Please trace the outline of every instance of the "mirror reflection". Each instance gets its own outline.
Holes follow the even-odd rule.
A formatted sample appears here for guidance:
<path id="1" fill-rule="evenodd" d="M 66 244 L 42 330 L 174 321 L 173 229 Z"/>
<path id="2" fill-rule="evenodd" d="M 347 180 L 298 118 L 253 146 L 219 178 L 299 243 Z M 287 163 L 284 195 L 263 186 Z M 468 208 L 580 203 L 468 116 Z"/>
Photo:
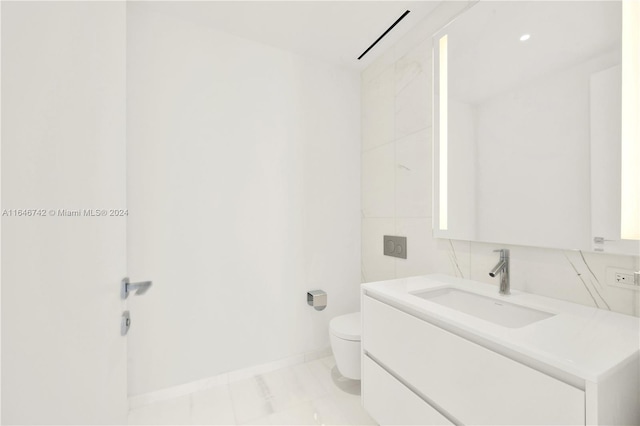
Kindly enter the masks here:
<path id="1" fill-rule="evenodd" d="M 436 99 L 434 123 L 436 165 L 434 193 L 435 233 L 437 237 L 533 246 L 638 254 L 638 241 L 621 239 L 622 222 L 621 169 L 624 165 L 621 157 L 622 89 L 622 2 L 557 2 L 480 2 L 435 36 L 435 86 Z"/>

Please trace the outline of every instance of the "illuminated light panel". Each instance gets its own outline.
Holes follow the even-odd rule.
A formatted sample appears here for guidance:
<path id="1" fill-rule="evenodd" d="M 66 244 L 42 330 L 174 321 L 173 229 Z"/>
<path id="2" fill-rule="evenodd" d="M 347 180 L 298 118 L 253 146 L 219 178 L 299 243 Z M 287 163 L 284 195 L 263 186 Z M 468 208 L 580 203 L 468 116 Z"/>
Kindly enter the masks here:
<path id="1" fill-rule="evenodd" d="M 621 152 L 621 239 L 640 240 L 640 113 L 640 2 L 632 0 L 623 0 L 622 50 L 622 120 L 621 125 L 622 131 Z"/>
<path id="2" fill-rule="evenodd" d="M 446 35 L 439 39 L 439 230 L 448 230 L 448 80 L 448 60 L 447 56 L 448 52 L 448 39 Z"/>
<path id="3" fill-rule="evenodd" d="M 529 34 L 523 34 L 520 38 L 519 40 L 522 41 L 526 41 L 530 39 L 531 35 Z"/>

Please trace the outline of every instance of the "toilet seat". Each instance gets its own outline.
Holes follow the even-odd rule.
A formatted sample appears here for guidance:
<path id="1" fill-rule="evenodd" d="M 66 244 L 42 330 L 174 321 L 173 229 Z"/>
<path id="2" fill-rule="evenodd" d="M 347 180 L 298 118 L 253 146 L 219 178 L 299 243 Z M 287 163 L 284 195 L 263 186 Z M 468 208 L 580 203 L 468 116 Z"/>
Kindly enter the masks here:
<path id="1" fill-rule="evenodd" d="M 360 312 L 353 313 L 340 316 L 333 318 L 330 322 L 330 333 L 339 338 L 351 341 L 361 341 L 361 333 Z"/>

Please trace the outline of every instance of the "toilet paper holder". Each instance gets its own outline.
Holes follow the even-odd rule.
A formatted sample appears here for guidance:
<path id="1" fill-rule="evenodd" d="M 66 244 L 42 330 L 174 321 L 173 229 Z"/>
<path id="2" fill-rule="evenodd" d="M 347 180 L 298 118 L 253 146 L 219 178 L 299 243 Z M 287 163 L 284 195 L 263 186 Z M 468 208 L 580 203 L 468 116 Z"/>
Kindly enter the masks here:
<path id="1" fill-rule="evenodd" d="M 313 290 L 308 292 L 307 293 L 307 301 L 308 305 L 313 306 L 316 310 L 320 311 L 326 308 L 327 302 L 327 293 L 322 290 Z"/>

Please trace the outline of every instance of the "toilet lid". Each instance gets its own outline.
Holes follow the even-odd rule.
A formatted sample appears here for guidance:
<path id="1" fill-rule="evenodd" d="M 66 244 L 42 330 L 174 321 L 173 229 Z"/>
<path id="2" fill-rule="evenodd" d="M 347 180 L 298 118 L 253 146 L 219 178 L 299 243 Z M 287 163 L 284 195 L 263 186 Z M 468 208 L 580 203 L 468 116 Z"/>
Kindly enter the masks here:
<path id="1" fill-rule="evenodd" d="M 330 322 L 330 330 L 333 335 L 340 338 L 353 341 L 361 341 L 361 333 L 360 312 L 353 313 L 340 316 L 333 318 Z"/>

